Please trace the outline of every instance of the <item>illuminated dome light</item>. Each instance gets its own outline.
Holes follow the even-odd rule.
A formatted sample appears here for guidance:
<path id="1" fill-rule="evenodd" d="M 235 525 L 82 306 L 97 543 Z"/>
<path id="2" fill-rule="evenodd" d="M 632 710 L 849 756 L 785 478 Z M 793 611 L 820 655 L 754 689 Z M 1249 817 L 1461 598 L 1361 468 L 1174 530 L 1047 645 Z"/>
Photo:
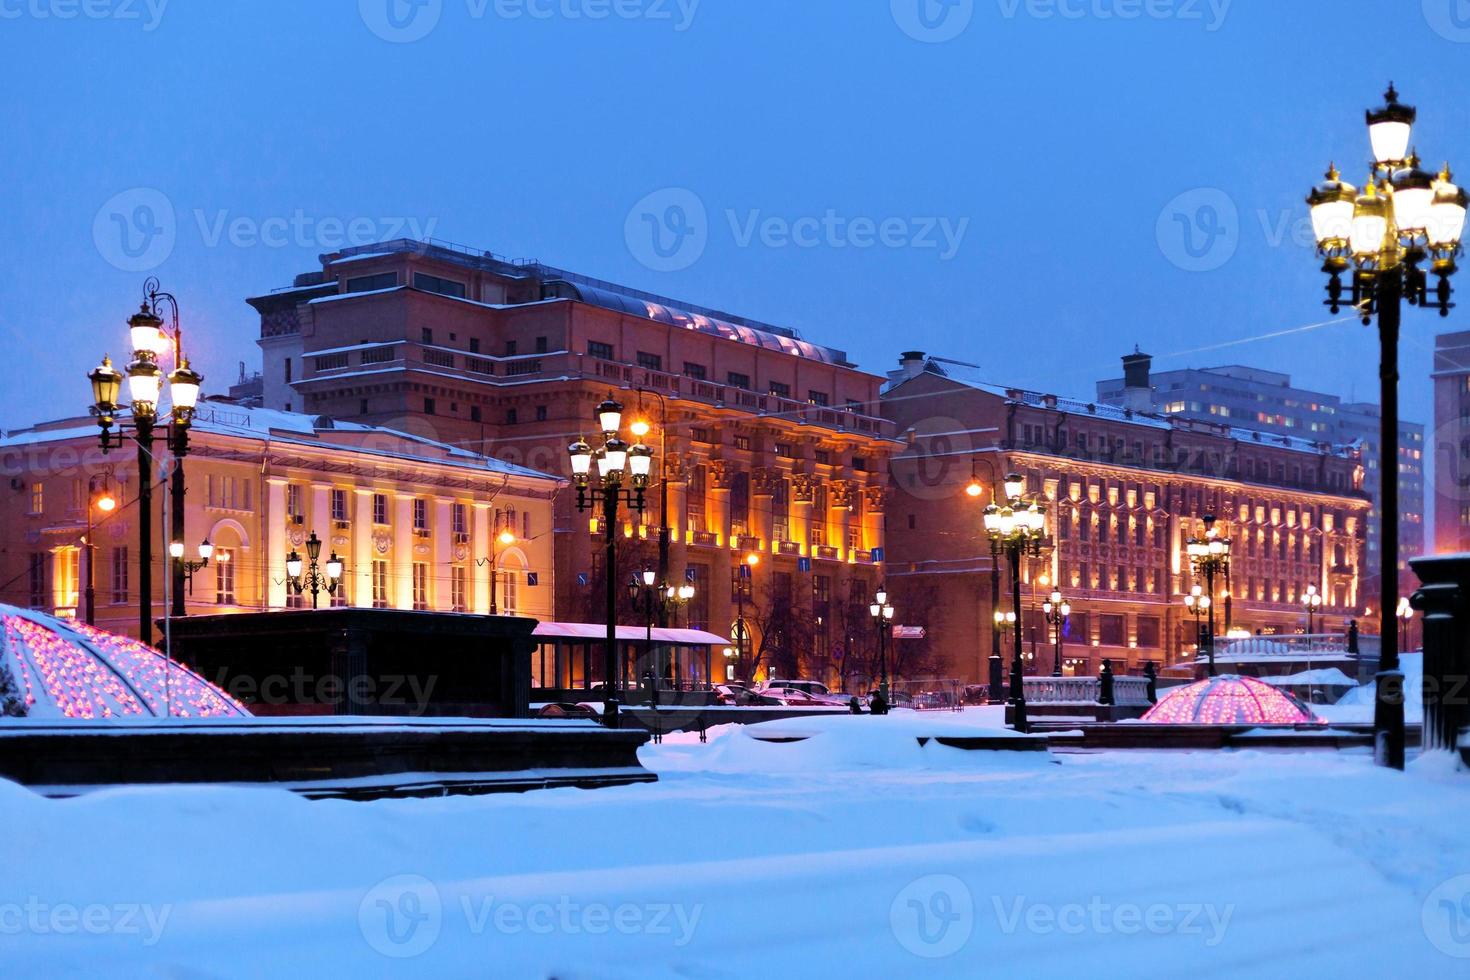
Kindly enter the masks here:
<path id="1" fill-rule="evenodd" d="M 1298 699 L 1254 677 L 1222 675 L 1172 690 L 1142 717 L 1145 722 L 1169 724 L 1270 725 L 1320 724 L 1325 721 L 1317 717 Z"/>
<path id="2" fill-rule="evenodd" d="M 238 701 L 187 668 L 137 640 L 18 607 L 0 604 L 0 716 L 85 719 L 124 717 L 250 717 L 249 711 Z"/>

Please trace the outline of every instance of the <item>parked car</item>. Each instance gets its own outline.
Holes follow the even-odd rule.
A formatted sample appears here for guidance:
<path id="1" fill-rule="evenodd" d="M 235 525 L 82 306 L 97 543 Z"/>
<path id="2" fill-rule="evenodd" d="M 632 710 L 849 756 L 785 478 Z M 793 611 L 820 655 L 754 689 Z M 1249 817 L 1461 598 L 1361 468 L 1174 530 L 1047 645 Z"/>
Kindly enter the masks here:
<path id="1" fill-rule="evenodd" d="M 537 711 L 537 718 L 591 719 L 596 720 L 600 719 L 600 712 L 586 703 L 557 702 L 545 704 Z"/>
<path id="2" fill-rule="evenodd" d="M 780 688 L 801 690 L 814 696 L 830 696 L 832 693 L 826 685 L 817 681 L 793 679 L 771 679 L 759 689 Z"/>
<path id="3" fill-rule="evenodd" d="M 963 694 L 964 703 L 970 705 L 983 705 L 989 702 L 989 686 L 984 684 L 972 684 L 965 686 Z"/>
<path id="4" fill-rule="evenodd" d="M 769 706 L 783 704 L 781 700 L 751 690 L 740 684 L 722 684 L 715 686 L 714 690 L 717 703 L 730 706 L 757 706 L 764 705 Z"/>
<path id="5" fill-rule="evenodd" d="M 951 693 L 947 691 L 930 691 L 921 693 L 914 698 L 914 708 L 933 710 L 938 709 L 950 709 L 954 707 L 954 699 Z"/>

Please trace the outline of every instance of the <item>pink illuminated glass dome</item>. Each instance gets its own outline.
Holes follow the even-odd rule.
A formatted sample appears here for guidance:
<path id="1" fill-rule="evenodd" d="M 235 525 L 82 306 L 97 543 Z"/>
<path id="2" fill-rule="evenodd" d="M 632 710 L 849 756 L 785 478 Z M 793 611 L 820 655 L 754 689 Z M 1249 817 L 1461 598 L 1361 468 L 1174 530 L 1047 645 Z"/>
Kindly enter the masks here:
<path id="1" fill-rule="evenodd" d="M 1172 690 L 1143 716 L 1143 721 L 1170 724 L 1275 725 L 1322 723 L 1299 699 L 1254 677 L 1221 675 Z"/>
<path id="2" fill-rule="evenodd" d="M 95 719 L 126 717 L 205 717 L 250 716 L 243 705 L 187 668 L 142 642 L 31 610 L 0 604 L 0 717 Z"/>

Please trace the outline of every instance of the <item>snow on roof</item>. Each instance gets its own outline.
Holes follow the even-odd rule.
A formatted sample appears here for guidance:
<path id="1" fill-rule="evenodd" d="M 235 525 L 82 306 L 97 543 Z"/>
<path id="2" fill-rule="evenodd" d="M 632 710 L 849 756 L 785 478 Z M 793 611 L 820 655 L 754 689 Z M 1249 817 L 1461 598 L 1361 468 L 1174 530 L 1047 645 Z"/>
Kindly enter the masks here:
<path id="1" fill-rule="evenodd" d="M 509 463 L 459 447 L 399 430 L 296 412 L 202 401 L 191 425 L 191 431 L 267 441 L 338 448 L 381 457 L 405 459 L 539 480 L 559 481 L 561 477 Z M 0 449 L 96 436 L 96 424 L 82 423 L 12 433 L 0 443 Z"/>
<path id="2" fill-rule="evenodd" d="M 1083 415 L 1130 425 L 1166 430 L 1181 426 L 1187 429 L 1190 424 L 1188 420 L 1176 420 L 1166 416 L 1137 412 L 1118 406 L 1063 397 L 994 383 L 981 377 L 977 369 L 969 365 L 942 359 L 931 358 L 926 361 L 924 372 L 942 377 L 970 388 L 988 393 L 1004 399 L 1035 407 L 1050 408 L 1073 415 Z M 1322 444 L 1302 438 L 1269 434 L 1232 426 L 1222 426 L 1233 440 L 1274 446 L 1294 451 L 1320 454 Z M 882 393 L 886 395 L 911 379 L 900 378 L 883 385 Z"/>

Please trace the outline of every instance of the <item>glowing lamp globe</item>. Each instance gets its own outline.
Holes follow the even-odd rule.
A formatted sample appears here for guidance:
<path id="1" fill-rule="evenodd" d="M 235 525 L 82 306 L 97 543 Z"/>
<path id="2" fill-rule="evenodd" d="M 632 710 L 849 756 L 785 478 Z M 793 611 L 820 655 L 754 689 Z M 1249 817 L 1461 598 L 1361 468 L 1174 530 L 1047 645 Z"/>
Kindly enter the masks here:
<path id="1" fill-rule="evenodd" d="M 1350 249 L 1361 262 L 1377 256 L 1382 252 L 1389 223 L 1390 201 L 1378 193 L 1375 182 L 1370 181 L 1357 199 L 1350 237 Z"/>
<path id="2" fill-rule="evenodd" d="M 1385 94 L 1385 105 L 1368 111 L 1366 116 L 1375 163 L 1381 166 L 1390 166 L 1406 160 L 1417 113 L 1415 108 L 1400 103 L 1395 87 L 1391 83 Z"/>
<path id="3" fill-rule="evenodd" d="M 1307 198 L 1311 211 L 1311 217 L 1315 238 L 1319 247 L 1325 251 L 1344 247 L 1350 236 L 1358 189 L 1340 180 L 1340 172 L 1332 165 L 1325 175 L 1325 180 L 1312 189 Z"/>

